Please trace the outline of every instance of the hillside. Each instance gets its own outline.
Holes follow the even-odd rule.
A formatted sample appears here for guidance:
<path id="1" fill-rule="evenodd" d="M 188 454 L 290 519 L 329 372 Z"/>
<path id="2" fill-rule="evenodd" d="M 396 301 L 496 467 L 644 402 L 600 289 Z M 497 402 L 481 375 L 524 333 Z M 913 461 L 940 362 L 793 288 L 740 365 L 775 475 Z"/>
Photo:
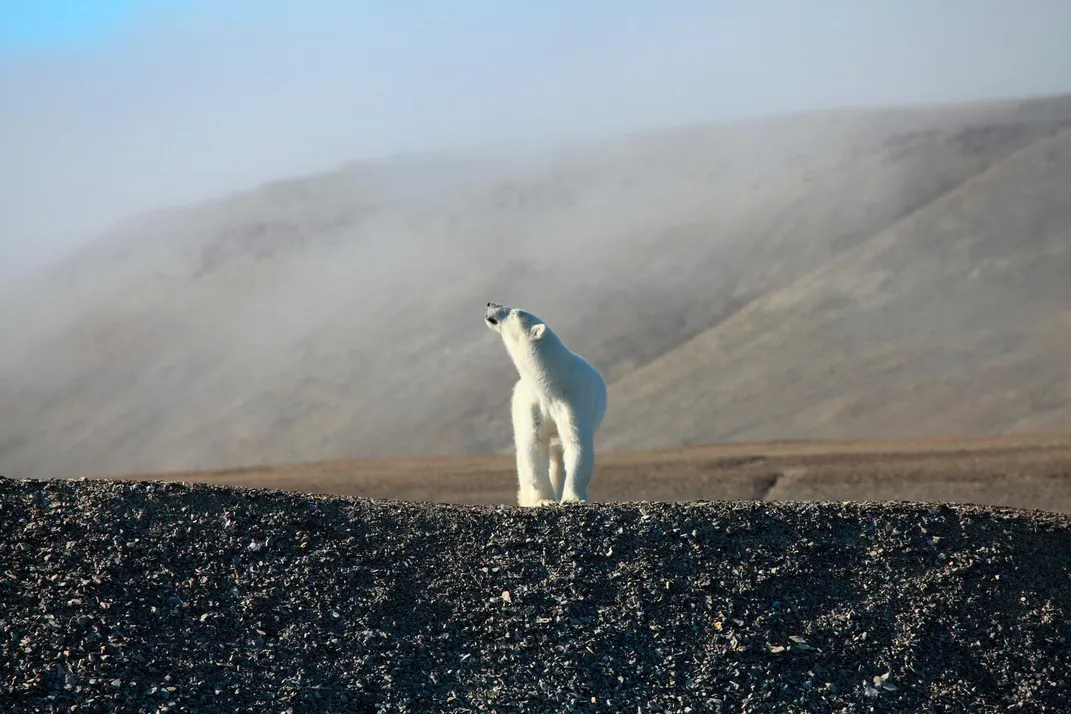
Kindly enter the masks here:
<path id="1" fill-rule="evenodd" d="M 8 290 L 0 323 L 0 473 L 23 476 L 141 473 L 332 458 L 472 454 L 509 448 L 508 398 L 513 368 L 480 317 L 486 300 L 522 305 L 546 318 L 570 345 L 589 356 L 612 382 L 603 446 L 666 446 L 718 439 L 881 436 L 929 431 L 979 433 L 1071 426 L 1067 380 L 1070 253 L 1068 155 L 1071 97 L 972 105 L 831 112 L 681 128 L 535 155 L 456 154 L 348 164 L 329 174 L 285 181 L 201 205 L 160 211 L 131 221 L 51 269 Z"/>
<path id="2" fill-rule="evenodd" d="M 1071 524 L 1067 517 L 1037 512 L 910 503 L 860 504 L 651 503 L 537 509 L 437 506 L 174 484 L 0 480 L 0 700 L 20 711 L 316 711 L 320 712 L 429 711 L 699 711 L 724 712 L 907 711 L 1056 712 L 1071 699 L 1069 629 L 1071 618 Z"/>
<path id="3" fill-rule="evenodd" d="M 1009 433 L 1071 426 L 1071 130 L 1063 130 L 999 161 L 941 197 L 784 288 L 766 294 L 724 322 L 614 383 L 610 397 L 616 406 L 606 421 L 608 447 L 628 448 L 663 447 L 667 433 L 684 443 L 700 443 L 718 438 L 744 439 L 889 437 L 944 433 Z"/>

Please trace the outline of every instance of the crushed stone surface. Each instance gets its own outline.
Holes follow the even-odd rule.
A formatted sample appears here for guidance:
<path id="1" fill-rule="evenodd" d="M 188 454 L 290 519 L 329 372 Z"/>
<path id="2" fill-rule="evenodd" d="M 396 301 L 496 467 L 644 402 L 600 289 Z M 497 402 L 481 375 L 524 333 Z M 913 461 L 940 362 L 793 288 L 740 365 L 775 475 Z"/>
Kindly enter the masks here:
<path id="1" fill-rule="evenodd" d="M 175 483 L 0 479 L 0 712 L 1044 712 L 1071 712 L 1071 522 L 1067 516 L 1028 511 L 925 504 L 721 502 L 590 504 L 534 509 L 406 503 Z"/>

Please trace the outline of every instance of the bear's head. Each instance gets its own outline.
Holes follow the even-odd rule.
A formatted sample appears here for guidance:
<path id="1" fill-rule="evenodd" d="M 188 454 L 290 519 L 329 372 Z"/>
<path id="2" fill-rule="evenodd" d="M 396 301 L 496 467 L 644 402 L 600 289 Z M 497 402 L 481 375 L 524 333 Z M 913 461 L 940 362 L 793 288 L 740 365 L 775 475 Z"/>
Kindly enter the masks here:
<path id="1" fill-rule="evenodd" d="M 501 334 L 507 343 L 530 342 L 539 342 L 546 335 L 547 327 L 543 321 L 527 311 L 489 302 L 486 309 L 485 322 L 489 328 Z"/>

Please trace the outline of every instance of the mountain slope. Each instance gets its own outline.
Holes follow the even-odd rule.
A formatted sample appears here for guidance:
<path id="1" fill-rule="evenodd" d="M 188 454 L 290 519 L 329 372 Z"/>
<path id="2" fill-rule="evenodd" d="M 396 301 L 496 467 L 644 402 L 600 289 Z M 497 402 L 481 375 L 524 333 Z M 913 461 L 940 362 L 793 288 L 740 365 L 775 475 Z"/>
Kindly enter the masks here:
<path id="1" fill-rule="evenodd" d="M 825 113 L 675 129 L 532 157 L 448 155 L 351 164 L 329 174 L 287 181 L 201 205 L 159 212 L 130 222 L 14 291 L 1 318 L 0 387 L 0 469 L 15 476 L 71 475 L 213 468 L 320 458 L 477 453 L 509 448 L 508 395 L 515 373 L 499 343 L 481 322 L 487 300 L 523 306 L 546 318 L 570 345 L 593 360 L 613 384 L 604 444 L 637 445 L 737 437 L 760 424 L 780 438 L 825 424 L 826 434 L 863 429 L 860 415 L 885 413 L 890 405 L 865 403 L 874 386 L 861 379 L 834 380 L 801 390 L 794 413 L 839 399 L 860 401 L 854 413 L 838 420 L 803 416 L 790 424 L 777 388 L 788 357 L 749 347 L 731 360 L 695 346 L 771 297 L 863 250 L 876 236 L 1019 151 L 1071 125 L 1071 96 L 1017 102 Z M 825 334 L 806 351 L 797 337 L 789 364 L 812 379 L 810 363 L 832 363 L 846 350 L 915 336 L 918 350 L 959 327 L 952 302 L 939 319 L 890 323 L 888 336 L 867 323 Z M 1021 174 L 1021 188 L 1053 216 L 1014 226 L 1016 240 L 1035 247 L 1067 240 L 1062 209 L 1047 181 L 1066 178 L 1061 171 Z M 1036 360 L 1064 359 L 1066 346 L 1042 323 L 1022 323 L 1017 334 Z M 1007 192 L 981 201 L 965 197 L 962 224 L 943 227 L 951 240 L 974 229 L 971 211 L 1017 213 L 1018 196 Z M 722 386 L 773 394 L 748 402 L 735 421 L 724 421 Z M 1032 270 L 1050 271 L 1060 254 L 1044 260 L 1030 247 L 1031 260 L 1013 262 L 1014 285 L 1036 286 Z M 933 370 L 904 347 L 893 358 L 873 353 L 868 360 L 895 359 L 922 384 Z M 799 316 L 784 309 L 755 320 L 756 335 L 804 327 L 778 323 Z M 997 402 L 964 428 L 1014 428 Z M 1064 405 L 1053 392 L 1053 411 L 1023 411 L 1021 424 L 1058 420 Z M 901 256 L 901 270 L 928 275 L 926 248 Z M 960 343 L 964 350 L 978 344 L 981 327 L 972 321 Z M 896 424 L 874 416 L 866 425 L 874 436 Z M 1005 254 L 1011 234 L 992 235 L 995 253 Z M 1002 294 L 1029 313 L 1030 296 Z M 846 302 L 837 314 L 866 316 Z"/>
<path id="2" fill-rule="evenodd" d="M 1066 427 L 1071 420 L 1071 131 L 1065 130 L 1007 158 L 891 227 L 789 286 L 757 300 L 734 317 L 614 384 L 610 396 L 614 406 L 606 424 L 606 445 L 635 448 L 666 445 L 665 433 L 684 441 L 773 438 L 789 434 L 794 438 L 852 438 L 867 435 L 901 436 L 931 433 L 995 433 Z"/>

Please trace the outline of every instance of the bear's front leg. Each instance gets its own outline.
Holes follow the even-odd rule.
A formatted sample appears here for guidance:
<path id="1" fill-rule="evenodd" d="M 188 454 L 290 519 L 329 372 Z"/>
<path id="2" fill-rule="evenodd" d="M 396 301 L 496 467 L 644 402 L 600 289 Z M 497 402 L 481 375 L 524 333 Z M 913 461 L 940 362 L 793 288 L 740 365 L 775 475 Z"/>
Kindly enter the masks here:
<path id="1" fill-rule="evenodd" d="M 547 424 L 537 400 L 520 381 L 515 388 L 512 401 L 512 413 L 518 477 L 518 505 L 528 507 L 557 504 L 549 473 L 550 459 L 549 436 Z"/>
<path id="2" fill-rule="evenodd" d="M 549 444 L 545 443 L 534 434 L 527 439 L 519 438 L 517 443 L 518 505 L 525 507 L 530 507 L 556 504 L 549 474 Z"/>

